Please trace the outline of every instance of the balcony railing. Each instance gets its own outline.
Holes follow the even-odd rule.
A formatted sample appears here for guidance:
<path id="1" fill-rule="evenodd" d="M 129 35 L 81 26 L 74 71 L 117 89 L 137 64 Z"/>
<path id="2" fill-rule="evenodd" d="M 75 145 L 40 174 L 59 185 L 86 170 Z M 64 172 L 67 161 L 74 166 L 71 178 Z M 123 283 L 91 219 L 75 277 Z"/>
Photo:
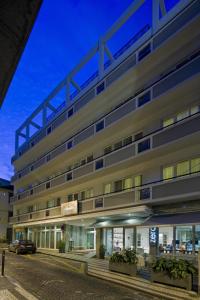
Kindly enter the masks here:
<path id="1" fill-rule="evenodd" d="M 109 167 L 122 162 L 128 159 L 132 159 L 138 155 L 142 155 L 147 152 L 161 146 L 163 146 L 171 142 L 175 142 L 179 139 L 185 137 L 192 134 L 200 132 L 200 112 L 195 114 L 173 124 L 167 127 L 161 129 L 144 137 L 140 140 L 134 141 L 130 144 L 126 145 L 121 148 L 110 153 L 94 159 L 93 161 L 57 176 L 38 185 L 21 193 L 15 194 L 11 201 L 19 200 L 36 196 L 42 192 L 47 190 L 72 181 L 81 177 L 93 174 L 97 169 L 95 166 L 101 162 L 101 167 L 99 171 Z M 141 145 L 146 145 L 142 148 Z"/>
<path id="2" fill-rule="evenodd" d="M 200 55 L 199 51 L 196 51 L 195 54 L 188 56 L 184 63 L 176 65 L 170 70 L 158 81 L 150 87 L 135 97 L 129 99 L 124 103 L 117 108 L 113 110 L 103 118 L 105 126 L 103 130 L 104 130 L 114 122 L 135 111 L 143 105 L 147 104 L 163 94 L 184 80 L 193 76 L 199 72 L 200 66 Z M 24 176 L 31 172 L 37 168 L 49 162 L 56 157 L 61 154 L 67 151 L 70 151 L 73 147 L 69 149 L 68 145 L 70 141 L 74 147 L 88 138 L 97 134 L 95 131 L 96 126 L 99 121 L 97 121 L 79 133 L 70 138 L 65 142 L 46 154 L 40 158 L 34 163 L 34 162 L 20 171 L 12 177 L 12 181 L 19 179 Z M 141 143 L 141 151 L 145 146 L 147 150 L 149 146 L 148 141 Z"/>
<path id="3" fill-rule="evenodd" d="M 200 196 L 200 187 L 199 183 L 200 177 L 200 172 L 196 172 L 177 177 L 172 178 L 168 180 L 161 180 L 152 182 L 136 187 L 130 188 L 117 192 L 113 192 L 108 194 L 98 195 L 94 197 L 83 200 L 78 200 L 78 214 L 89 213 L 100 211 L 126 207 L 130 207 L 136 205 L 147 203 L 152 203 L 166 201 L 167 203 L 175 201 L 179 198 L 186 198 L 191 200 L 195 199 Z M 17 223 L 28 222 L 45 219 L 57 217 L 64 217 L 61 213 L 61 206 L 53 208 L 44 210 L 20 215 L 16 216 L 10 218 L 10 223 Z"/>
<path id="4" fill-rule="evenodd" d="M 42 112 L 45 117 L 47 107 L 53 108 L 50 101 L 59 91 L 62 88 L 67 85 L 66 90 L 70 90 L 70 82 L 73 86 L 77 87 L 72 78 L 72 75 L 76 74 L 83 65 L 88 62 L 88 58 L 72 71 L 70 76 L 60 84 L 36 111 L 24 123 L 16 132 L 16 155 L 11 159 L 13 161 L 30 149 L 37 143 L 47 135 L 46 128 L 50 125 L 50 121 L 59 115 L 59 117 L 63 121 L 59 123 L 56 119 L 57 126 L 61 125 L 69 116 L 69 111 L 77 112 L 84 105 L 93 99 L 98 88 L 98 83 L 104 78 L 105 85 L 103 90 L 107 88 L 110 84 L 129 69 L 134 66 L 155 49 L 158 47 L 167 39 L 192 19 L 196 17 L 198 13 L 199 7 L 198 1 L 191 1 L 187 0 L 180 3 L 169 13 L 167 13 L 161 20 L 156 13 L 153 17 L 158 17 L 157 22 L 153 22 L 153 27 L 158 26 L 157 30 L 150 28 L 149 25 L 145 25 L 141 30 L 116 53 L 112 55 L 112 64 L 110 65 L 111 59 L 104 63 L 101 60 L 102 69 L 105 73 L 103 77 L 100 69 L 96 72 L 72 94 L 68 95 L 70 100 L 74 99 L 75 103 L 71 105 L 71 101 L 69 101 L 70 107 L 66 110 L 65 107 L 67 102 L 61 104 L 57 109 L 54 106 L 53 112 L 49 117 L 43 120 L 44 129 L 38 129 L 40 127 L 33 121 L 36 115 Z M 24 135 L 22 131 L 26 128 L 29 129 L 30 123 L 39 131 L 33 136 Z M 90 58 L 102 47 L 98 46 L 94 49 L 92 49 L 91 54 L 87 56 Z M 19 147 L 18 143 L 19 137 L 25 138 L 26 142 Z M 107 41 L 111 37 L 111 33 L 105 35 L 105 46 Z M 159 6 L 159 2 L 155 2 L 155 7 L 152 9 L 157 9 L 156 6 Z M 159 31 L 156 36 L 152 36 L 158 29 Z M 130 49 L 132 49 L 131 63 L 129 56 L 131 52 Z M 97 86 L 90 91 L 92 84 Z M 51 131 L 55 129 L 53 122 Z M 166 25 L 163 30 L 159 30 L 165 25 Z M 65 110 L 65 112 L 63 112 L 60 117 L 60 112 Z M 144 47 L 143 44 L 148 41 L 148 42 Z M 168 22 L 173 18 L 174 18 L 172 22 Z M 123 22 L 119 23 L 122 27 Z M 184 11 L 183 9 L 188 5 L 188 6 Z M 126 52 L 126 56 L 122 55 Z M 123 63 L 121 57 L 121 56 L 123 56 Z M 118 65 L 114 62 L 118 61 Z M 116 66 L 119 66 L 116 71 Z M 109 65 L 112 67 L 108 69 Z M 128 14 L 130 18 L 130 12 Z"/>

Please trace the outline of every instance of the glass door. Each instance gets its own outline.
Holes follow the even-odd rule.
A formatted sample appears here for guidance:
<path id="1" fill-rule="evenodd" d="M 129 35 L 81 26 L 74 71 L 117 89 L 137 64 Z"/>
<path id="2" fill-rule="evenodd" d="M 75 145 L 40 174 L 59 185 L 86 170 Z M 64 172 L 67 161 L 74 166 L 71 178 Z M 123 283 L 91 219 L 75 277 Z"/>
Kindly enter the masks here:
<path id="1" fill-rule="evenodd" d="M 121 251 L 123 248 L 123 227 L 116 227 L 118 228 L 113 228 L 113 250 L 116 251 Z"/>

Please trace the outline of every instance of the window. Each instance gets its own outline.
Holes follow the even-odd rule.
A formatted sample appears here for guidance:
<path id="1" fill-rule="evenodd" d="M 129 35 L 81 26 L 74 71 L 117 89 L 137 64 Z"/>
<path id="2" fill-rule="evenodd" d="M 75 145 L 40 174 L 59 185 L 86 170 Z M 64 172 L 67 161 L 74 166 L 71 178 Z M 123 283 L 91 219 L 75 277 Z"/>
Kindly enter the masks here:
<path id="1" fill-rule="evenodd" d="M 47 217 L 51 214 L 49 214 L 49 209 L 48 211 L 47 209 L 45 213 Z"/>
<path id="2" fill-rule="evenodd" d="M 191 115 L 192 115 L 198 112 L 199 110 L 199 106 L 197 105 L 192 107 L 191 108 Z"/>
<path id="3" fill-rule="evenodd" d="M 81 200 L 84 200 L 86 198 L 86 194 L 85 191 L 82 191 L 81 194 Z"/>
<path id="4" fill-rule="evenodd" d="M 101 84 L 97 86 L 96 91 L 97 94 L 101 93 L 104 89 L 105 88 L 104 83 L 103 81 Z"/>
<path id="5" fill-rule="evenodd" d="M 178 113 L 177 117 L 177 121 L 179 121 L 189 116 L 189 110 L 184 110 L 186 111 L 183 111 L 179 113 Z"/>
<path id="6" fill-rule="evenodd" d="M 34 142 L 33 140 L 31 143 L 31 147 L 33 147 L 35 143 Z"/>
<path id="7" fill-rule="evenodd" d="M 33 195 L 33 189 L 30 190 L 30 195 Z"/>
<path id="8" fill-rule="evenodd" d="M 49 160 L 50 162 L 51 156 L 49 153 L 46 157 L 46 161 L 48 162 Z"/>
<path id="9" fill-rule="evenodd" d="M 67 182 L 68 181 L 72 180 L 72 172 L 70 173 L 68 173 L 66 177 Z"/>
<path id="10" fill-rule="evenodd" d="M 169 167 L 164 167 L 163 170 L 163 180 L 165 180 L 170 179 L 174 177 L 174 166 L 167 166 Z"/>
<path id="11" fill-rule="evenodd" d="M 46 189 L 49 189 L 50 187 L 50 182 L 47 182 L 46 185 Z"/>
<path id="12" fill-rule="evenodd" d="M 123 189 L 127 189 L 132 188 L 133 183 L 132 178 L 127 178 L 123 180 Z"/>
<path id="13" fill-rule="evenodd" d="M 145 189 L 141 189 L 140 192 L 140 200 L 143 200 L 151 198 L 150 197 L 150 188 L 143 188 Z"/>
<path id="14" fill-rule="evenodd" d="M 141 233 L 137 233 L 137 247 L 141 247 Z"/>
<path id="15" fill-rule="evenodd" d="M 148 92 L 144 94 L 138 98 L 138 107 L 142 106 L 151 100 L 150 93 L 150 91 L 148 91 Z"/>
<path id="16" fill-rule="evenodd" d="M 96 124 L 96 132 L 97 132 L 101 131 L 104 127 L 104 120 L 101 121 Z"/>
<path id="17" fill-rule="evenodd" d="M 139 51 L 138 57 L 138 61 L 140 61 L 141 60 L 151 52 L 151 44 L 149 44 L 151 43 L 147 44 L 144 48 Z"/>
<path id="18" fill-rule="evenodd" d="M 92 161 L 93 161 L 93 154 L 92 154 L 87 157 L 87 161 L 88 163 Z"/>
<path id="19" fill-rule="evenodd" d="M 69 194 L 67 197 L 68 202 L 74 201 L 73 200 L 73 194 Z"/>
<path id="20" fill-rule="evenodd" d="M 99 199 L 95 199 L 95 208 L 102 208 L 103 206 L 103 198 L 97 198 Z"/>
<path id="21" fill-rule="evenodd" d="M 67 145 L 67 149 L 71 149 L 73 145 L 73 141 L 72 140 L 68 142 Z"/>
<path id="22" fill-rule="evenodd" d="M 94 191 L 92 187 L 90 190 L 89 188 L 86 192 L 86 198 L 89 198 L 94 196 Z"/>
<path id="23" fill-rule="evenodd" d="M 140 132 L 134 135 L 134 140 L 136 141 L 142 138 L 143 138 L 143 132 Z"/>
<path id="24" fill-rule="evenodd" d="M 124 146 L 128 145 L 132 143 L 132 136 L 130 136 L 128 137 L 123 140 L 123 144 Z"/>
<path id="25" fill-rule="evenodd" d="M 183 161 L 185 162 L 178 163 L 177 166 L 177 176 L 181 176 L 187 174 L 188 174 L 190 169 L 189 168 L 189 161 Z"/>
<path id="26" fill-rule="evenodd" d="M 114 150 L 120 149 L 122 146 L 122 141 L 120 141 L 114 144 Z"/>
<path id="27" fill-rule="evenodd" d="M 104 194 L 112 193 L 111 192 L 111 183 L 108 183 L 104 185 Z"/>
<path id="28" fill-rule="evenodd" d="M 101 160 L 96 161 L 95 166 L 96 171 L 97 170 L 101 168 L 103 168 L 104 163 L 103 159 L 99 159 Z"/>
<path id="29" fill-rule="evenodd" d="M 112 145 L 108 146 L 105 148 L 104 149 L 104 155 L 105 155 L 112 152 L 112 146 L 110 146 Z"/>
<path id="30" fill-rule="evenodd" d="M 78 200 L 79 196 L 78 192 L 77 194 L 76 192 L 74 195 L 74 200 Z"/>
<path id="31" fill-rule="evenodd" d="M 134 182 L 135 187 L 143 185 L 142 184 L 142 175 L 137 175 L 136 177 L 135 175 Z"/>
<path id="32" fill-rule="evenodd" d="M 138 144 L 138 153 L 145 151 L 149 149 L 150 149 L 150 139 L 147 139 L 139 143 Z"/>
<path id="33" fill-rule="evenodd" d="M 114 182 L 114 190 L 115 192 L 122 191 L 123 184 L 122 180 L 117 180 L 119 181 Z"/>
<path id="34" fill-rule="evenodd" d="M 174 123 L 174 119 L 173 118 L 169 118 L 164 120 L 163 121 L 163 127 L 166 127 Z"/>
<path id="35" fill-rule="evenodd" d="M 200 172 L 200 158 L 194 158 L 196 159 L 192 159 L 191 162 L 191 171 L 192 173 L 196 172 Z"/>
<path id="36" fill-rule="evenodd" d="M 47 203 L 47 208 L 51 208 L 54 207 L 54 200 L 48 200 Z"/>
<path id="37" fill-rule="evenodd" d="M 56 200 L 56 206 L 60 206 L 61 204 L 61 200 L 62 199 L 58 198 Z"/>
<path id="38" fill-rule="evenodd" d="M 34 166 L 33 164 L 30 168 L 30 171 L 33 171 L 34 167 Z"/>
<path id="39" fill-rule="evenodd" d="M 29 213 L 33 212 L 33 206 L 32 205 L 28 207 L 28 211 Z"/>
<path id="40" fill-rule="evenodd" d="M 68 112 L 68 118 L 70 118 L 73 114 L 73 106 Z"/>
<path id="41" fill-rule="evenodd" d="M 51 128 L 52 130 L 51 126 L 49 127 L 48 127 L 46 132 L 47 134 L 47 135 L 51 133 Z"/>

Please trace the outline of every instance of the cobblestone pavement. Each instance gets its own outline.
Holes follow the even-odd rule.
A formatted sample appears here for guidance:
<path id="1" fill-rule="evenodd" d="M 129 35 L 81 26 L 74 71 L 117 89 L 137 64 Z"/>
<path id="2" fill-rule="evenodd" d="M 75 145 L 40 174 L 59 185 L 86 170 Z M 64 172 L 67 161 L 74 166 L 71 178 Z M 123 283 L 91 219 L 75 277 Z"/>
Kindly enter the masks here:
<path id="1" fill-rule="evenodd" d="M 99 279 L 85 275 L 75 270 L 77 269 L 77 264 L 71 265 L 63 259 L 44 255 L 45 254 L 25 255 L 17 255 L 13 253 L 6 253 L 6 261 L 5 272 L 6 278 L 0 277 L 0 299 L 3 300 L 66 300 L 162 300 L 161 298 L 156 297 L 124 287 Z"/>

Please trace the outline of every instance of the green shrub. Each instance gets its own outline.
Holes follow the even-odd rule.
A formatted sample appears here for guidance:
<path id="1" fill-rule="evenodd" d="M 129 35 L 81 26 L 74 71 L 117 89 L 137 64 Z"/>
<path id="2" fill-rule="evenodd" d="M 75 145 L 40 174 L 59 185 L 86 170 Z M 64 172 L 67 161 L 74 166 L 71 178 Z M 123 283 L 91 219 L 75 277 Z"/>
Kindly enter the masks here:
<path id="1" fill-rule="evenodd" d="M 65 242 L 61 240 L 61 241 L 58 242 L 58 249 L 62 251 L 66 250 L 65 249 Z"/>
<path id="2" fill-rule="evenodd" d="M 138 260 L 137 256 L 136 255 L 136 251 L 134 250 L 127 249 L 123 250 L 119 252 L 114 252 L 110 258 L 110 262 L 125 263 L 133 264 L 137 264 Z"/>
<path id="3" fill-rule="evenodd" d="M 194 265 L 190 262 L 186 260 L 182 259 L 170 258 L 165 258 L 164 257 L 157 259 L 152 265 L 154 272 L 163 272 L 167 273 L 170 278 L 177 279 L 182 279 L 186 278 L 189 274 L 194 275 L 197 271 L 197 270 Z"/>

